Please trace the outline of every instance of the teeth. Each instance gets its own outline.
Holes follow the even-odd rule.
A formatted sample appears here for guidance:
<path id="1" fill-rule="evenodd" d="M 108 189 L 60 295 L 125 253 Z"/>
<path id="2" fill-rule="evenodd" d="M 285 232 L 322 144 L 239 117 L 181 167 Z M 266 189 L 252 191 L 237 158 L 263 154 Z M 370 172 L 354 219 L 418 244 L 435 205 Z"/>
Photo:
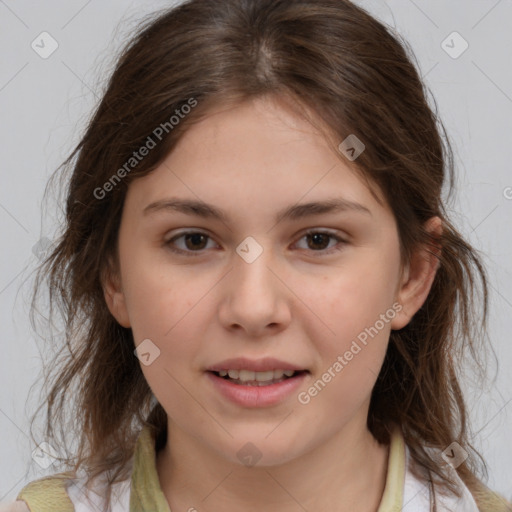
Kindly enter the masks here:
<path id="1" fill-rule="evenodd" d="M 239 371 L 237 370 L 229 370 L 228 373 L 229 377 L 233 379 L 238 379 L 239 375 Z"/>
<path id="2" fill-rule="evenodd" d="M 282 377 L 282 372 L 275 372 L 271 370 L 270 371 L 260 372 L 254 372 L 255 378 L 256 381 L 260 382 L 269 381 Z M 280 377 L 274 377 L 275 373 L 281 373 Z M 240 376 L 240 380 L 244 380 L 244 378 Z M 249 380 L 254 380 L 252 379 L 246 379 Z M 252 372 L 247 372 L 250 373 L 254 373 Z"/>
<path id="3" fill-rule="evenodd" d="M 276 380 L 281 379 L 285 376 L 290 377 L 296 372 L 293 370 L 272 370 L 261 372 L 256 372 L 248 370 L 243 369 L 241 370 L 222 370 L 218 372 L 220 377 L 225 377 L 229 375 L 231 379 L 243 381 L 243 382 L 254 381 L 262 382 Z"/>

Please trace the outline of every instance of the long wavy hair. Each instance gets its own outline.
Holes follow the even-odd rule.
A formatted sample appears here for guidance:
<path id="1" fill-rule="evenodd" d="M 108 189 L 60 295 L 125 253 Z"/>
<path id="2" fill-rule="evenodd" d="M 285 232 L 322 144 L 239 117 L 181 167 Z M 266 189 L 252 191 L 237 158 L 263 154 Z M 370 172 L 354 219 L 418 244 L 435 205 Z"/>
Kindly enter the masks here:
<path id="1" fill-rule="evenodd" d="M 190 0 L 144 19 L 120 54 L 111 77 L 78 145 L 54 174 L 47 187 L 57 178 L 66 183 L 65 220 L 52 249 L 37 270 L 31 306 L 32 326 L 42 290 L 48 292 L 49 321 L 59 313 L 63 327 L 58 361 L 54 356 L 45 369 L 45 397 L 34 417 L 46 406 L 45 436 L 57 446 L 67 447 L 67 433 L 78 439 L 77 448 L 59 459 L 75 472 L 85 467 L 90 479 L 107 470 L 112 483 L 124 479 L 137 436 L 144 425 L 153 429 L 159 449 L 165 442 L 167 414 L 153 398 L 134 351 L 132 331 L 119 325 L 106 307 L 101 279 L 109 272 L 117 272 L 118 230 L 127 188 L 132 181 L 149 173 L 168 155 L 187 128 L 208 114 L 211 107 L 227 101 L 240 102 L 265 95 L 280 95 L 291 99 L 303 113 L 314 112 L 339 142 L 354 133 L 367 148 L 352 164 L 362 177 L 382 191 L 394 214 L 398 228 L 402 263 L 406 264 L 419 244 L 440 245 L 439 267 L 427 300 L 405 328 L 391 332 L 384 364 L 373 389 L 367 422 L 369 430 L 379 442 L 388 443 L 392 425 L 400 425 L 414 460 L 438 478 L 445 488 L 456 492 L 454 483 L 435 456 L 456 440 L 470 455 L 456 470 L 470 489 L 477 489 L 486 464 L 472 447 L 467 412 L 460 383 L 463 355 L 468 353 L 476 369 L 487 338 L 488 279 L 480 256 L 451 223 L 445 208 L 454 185 L 454 153 L 432 97 L 432 108 L 410 46 L 393 30 L 348 0 Z M 440 239 L 431 239 L 422 226 L 432 216 L 441 217 L 443 230 Z M 141 147 L 148 146 L 148 136 L 157 144 L 139 161 L 130 160 Z M 179 115 L 179 123 L 170 118 Z"/>

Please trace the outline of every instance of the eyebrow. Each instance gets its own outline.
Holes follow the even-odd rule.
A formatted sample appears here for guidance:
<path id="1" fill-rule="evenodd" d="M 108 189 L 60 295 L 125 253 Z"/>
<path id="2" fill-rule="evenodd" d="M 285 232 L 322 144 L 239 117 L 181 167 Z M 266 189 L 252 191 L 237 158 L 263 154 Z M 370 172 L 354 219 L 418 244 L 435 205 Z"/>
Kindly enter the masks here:
<path id="1" fill-rule="evenodd" d="M 296 220 L 311 216 L 329 213 L 344 212 L 353 212 L 366 214 L 372 216 L 371 210 L 359 203 L 342 198 L 333 198 L 322 201 L 304 203 L 292 205 L 278 212 L 275 217 L 276 223 L 286 220 Z M 167 198 L 152 203 L 146 206 L 143 210 L 143 215 L 165 211 L 174 211 L 205 218 L 211 218 L 216 219 L 225 223 L 229 221 L 227 213 L 223 210 L 215 206 L 199 200 L 176 198 Z"/>

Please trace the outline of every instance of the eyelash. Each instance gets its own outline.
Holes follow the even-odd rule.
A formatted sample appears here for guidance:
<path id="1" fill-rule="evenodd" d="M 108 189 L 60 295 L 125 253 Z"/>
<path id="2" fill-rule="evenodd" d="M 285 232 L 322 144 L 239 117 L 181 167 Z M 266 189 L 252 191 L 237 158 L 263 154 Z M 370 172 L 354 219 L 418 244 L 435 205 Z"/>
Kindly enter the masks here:
<path id="1" fill-rule="evenodd" d="M 187 235 L 191 235 L 196 234 L 203 235 L 209 239 L 212 239 L 208 234 L 200 231 L 186 231 L 168 240 L 164 244 L 169 250 L 175 253 L 190 256 L 199 256 L 204 253 L 204 249 L 198 251 L 194 251 L 178 249 L 172 246 L 172 243 L 181 238 Z M 322 253 L 319 255 L 328 255 L 343 250 L 343 245 L 347 244 L 347 241 L 336 235 L 327 231 L 315 230 L 311 230 L 304 233 L 299 240 L 309 235 L 318 234 L 326 235 L 332 239 L 338 240 L 339 244 L 329 249 L 317 250 L 318 251 L 310 250 L 313 252 Z"/>

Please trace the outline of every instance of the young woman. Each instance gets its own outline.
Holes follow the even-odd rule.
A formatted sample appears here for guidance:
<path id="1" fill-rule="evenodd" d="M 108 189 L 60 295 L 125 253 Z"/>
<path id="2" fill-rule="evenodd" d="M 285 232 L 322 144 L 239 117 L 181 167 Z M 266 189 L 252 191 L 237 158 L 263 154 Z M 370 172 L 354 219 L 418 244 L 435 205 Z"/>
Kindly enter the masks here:
<path id="1" fill-rule="evenodd" d="M 191 511 L 235 510 L 371 512 L 448 510 L 469 512 L 510 510 L 510 504 L 484 486 L 468 432 L 466 408 L 458 379 L 462 348 L 479 349 L 478 284 L 482 283 L 483 326 L 487 309 L 486 274 L 476 253 L 449 221 L 442 198 L 443 185 L 454 178 L 450 144 L 441 137 L 442 125 L 427 103 L 425 89 L 403 43 L 387 27 L 347 0 L 190 0 L 148 21 L 125 49 L 85 135 L 66 163 L 73 169 L 67 193 L 65 226 L 56 246 L 41 269 L 36 292 L 47 275 L 52 300 L 63 312 L 68 355 L 54 370 L 56 379 L 48 397 L 47 436 L 58 447 L 55 425 L 65 425 L 66 406 L 74 403 L 72 432 L 79 438 L 78 451 L 64 458 L 71 469 L 31 483 L 21 489 L 12 510 Z"/>

